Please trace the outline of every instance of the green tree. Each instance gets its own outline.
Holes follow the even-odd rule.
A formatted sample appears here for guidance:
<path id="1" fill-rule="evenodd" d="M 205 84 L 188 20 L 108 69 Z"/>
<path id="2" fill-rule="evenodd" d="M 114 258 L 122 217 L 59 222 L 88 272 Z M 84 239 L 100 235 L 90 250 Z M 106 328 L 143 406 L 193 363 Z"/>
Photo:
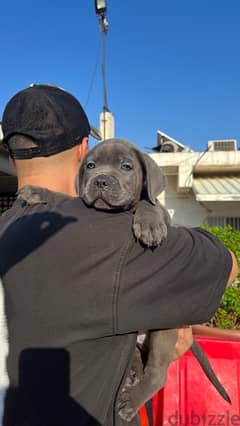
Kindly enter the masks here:
<path id="1" fill-rule="evenodd" d="M 210 326 L 217 327 L 225 329 L 240 329 L 240 271 L 238 276 L 234 282 L 231 287 L 226 289 L 222 298 L 219 308 L 214 316 L 211 320 L 209 324 Z M 240 265 L 240 232 L 234 231 L 232 230 L 231 226 L 221 227 L 211 227 L 204 225 L 204 229 L 205 229 L 215 235 L 218 239 L 222 241 L 227 248 L 228 248 L 235 254 L 238 261 L 238 265 Z"/>

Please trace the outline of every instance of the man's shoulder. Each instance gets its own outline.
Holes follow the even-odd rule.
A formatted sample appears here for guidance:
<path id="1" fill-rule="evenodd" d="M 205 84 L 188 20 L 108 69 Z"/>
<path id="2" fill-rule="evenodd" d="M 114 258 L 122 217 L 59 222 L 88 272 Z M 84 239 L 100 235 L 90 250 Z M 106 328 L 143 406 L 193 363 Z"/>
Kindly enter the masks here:
<path id="1" fill-rule="evenodd" d="M 48 238 L 53 237 L 60 240 L 79 239 L 87 241 L 100 240 L 101 244 L 110 239 L 114 240 L 117 247 L 125 237 L 132 234 L 132 213 L 128 212 L 114 213 L 96 210 L 85 205 L 81 198 L 64 196 L 60 197 L 53 197 L 50 199 L 42 199 L 31 203 L 18 197 L 13 206 L 0 217 L 0 233 L 1 241 L 0 246 L 11 245 L 21 240 L 23 246 L 26 240 L 42 240 L 47 241 Z"/>
<path id="2" fill-rule="evenodd" d="M 30 198 L 20 195 L 16 199 L 11 208 L 4 212 L 0 217 L 0 231 L 6 224 L 17 220 L 20 225 L 22 219 L 22 221 L 32 220 L 33 215 L 47 214 L 63 215 L 81 220 L 87 219 L 88 220 L 102 221 L 102 223 L 114 221 L 112 222 L 125 223 L 127 227 L 132 221 L 132 213 L 128 211 L 120 212 L 116 213 L 98 210 L 92 207 L 87 206 L 81 198 L 69 196 L 65 194 L 51 192 L 53 191 L 42 190 L 42 193 L 40 192 L 32 194 Z"/>
<path id="3" fill-rule="evenodd" d="M 96 272 L 97 277 L 100 273 L 96 265 L 102 265 L 103 275 L 107 273 L 105 269 L 113 270 L 117 268 L 119 257 L 129 239 L 133 239 L 131 213 L 113 214 L 97 211 L 86 206 L 81 199 L 65 197 L 54 202 L 29 204 L 23 200 L 18 199 L 11 208 L 0 219 L 0 249 L 1 255 L 0 276 L 4 276 L 17 263 L 19 268 L 23 261 L 30 269 L 39 265 L 45 265 L 42 269 L 55 264 L 64 265 L 65 269 L 71 266 L 74 270 L 79 268 L 79 261 L 84 271 L 90 269 Z"/>

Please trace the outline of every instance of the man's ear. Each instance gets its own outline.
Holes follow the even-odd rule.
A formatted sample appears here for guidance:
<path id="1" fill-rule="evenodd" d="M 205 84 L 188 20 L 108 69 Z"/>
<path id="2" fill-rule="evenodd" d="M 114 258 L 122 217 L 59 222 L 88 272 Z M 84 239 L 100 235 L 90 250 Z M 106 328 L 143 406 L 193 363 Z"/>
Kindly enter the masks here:
<path id="1" fill-rule="evenodd" d="M 81 198 L 82 194 L 82 190 L 83 188 L 82 184 L 85 167 L 84 166 L 86 163 L 88 156 L 86 151 L 86 154 L 83 155 L 79 163 L 78 173 L 77 174 L 75 180 L 75 189 L 79 197 L 80 196 Z"/>
<path id="2" fill-rule="evenodd" d="M 88 138 L 86 137 L 84 137 L 81 142 L 78 146 L 78 160 L 81 161 L 84 157 L 88 151 Z"/>

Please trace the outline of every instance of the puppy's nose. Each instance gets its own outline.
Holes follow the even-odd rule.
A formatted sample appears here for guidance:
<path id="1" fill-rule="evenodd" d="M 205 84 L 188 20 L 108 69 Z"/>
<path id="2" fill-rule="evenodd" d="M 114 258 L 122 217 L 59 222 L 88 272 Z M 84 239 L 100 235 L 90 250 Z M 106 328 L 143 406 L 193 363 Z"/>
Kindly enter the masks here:
<path id="1" fill-rule="evenodd" d="M 101 189 L 105 189 L 109 184 L 109 180 L 107 176 L 103 175 L 99 175 L 96 180 L 96 186 Z"/>

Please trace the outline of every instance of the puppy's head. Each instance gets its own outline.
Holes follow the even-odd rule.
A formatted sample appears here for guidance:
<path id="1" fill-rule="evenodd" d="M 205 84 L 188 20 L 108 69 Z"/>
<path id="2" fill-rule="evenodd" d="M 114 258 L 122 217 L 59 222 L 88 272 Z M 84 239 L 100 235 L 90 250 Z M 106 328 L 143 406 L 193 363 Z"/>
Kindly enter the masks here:
<path id="1" fill-rule="evenodd" d="M 100 143 L 87 153 L 80 166 L 77 184 L 77 188 L 79 195 L 85 201 L 87 205 L 92 206 L 98 209 L 109 210 L 125 210 L 134 206 L 139 200 L 145 187 L 150 202 L 155 204 L 157 195 L 161 193 L 165 185 L 164 177 L 160 169 L 150 157 L 142 153 L 132 144 L 126 140 L 118 139 L 109 139 Z"/>

